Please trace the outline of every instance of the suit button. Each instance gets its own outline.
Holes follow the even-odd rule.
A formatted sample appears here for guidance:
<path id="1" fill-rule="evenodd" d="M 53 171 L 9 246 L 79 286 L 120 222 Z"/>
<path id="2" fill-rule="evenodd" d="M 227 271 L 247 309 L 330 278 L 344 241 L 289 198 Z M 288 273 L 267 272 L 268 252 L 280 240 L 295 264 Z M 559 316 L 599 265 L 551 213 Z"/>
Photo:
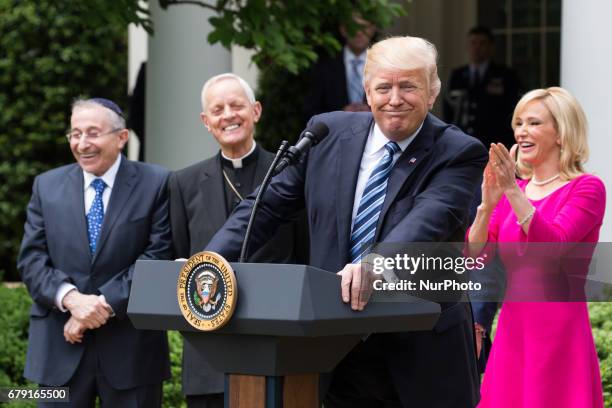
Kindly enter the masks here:
<path id="1" fill-rule="evenodd" d="M 240 182 L 236 182 L 235 185 L 238 189 L 239 188 L 241 187 L 241 183 Z"/>

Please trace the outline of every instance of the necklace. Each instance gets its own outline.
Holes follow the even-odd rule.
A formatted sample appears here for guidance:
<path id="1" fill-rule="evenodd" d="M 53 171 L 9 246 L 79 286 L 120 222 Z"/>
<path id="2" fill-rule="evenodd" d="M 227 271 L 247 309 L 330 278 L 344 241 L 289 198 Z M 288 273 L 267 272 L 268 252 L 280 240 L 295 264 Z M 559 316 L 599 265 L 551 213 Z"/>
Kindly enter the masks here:
<path id="1" fill-rule="evenodd" d="M 234 185 L 229 178 L 225 170 L 222 170 L 223 175 L 226 181 L 231 189 L 241 201 L 244 199 L 241 195 L 237 190 Z"/>
<path id="2" fill-rule="evenodd" d="M 543 186 L 548 184 L 559 178 L 560 174 L 559 173 L 547 179 L 541 181 L 537 181 L 534 176 L 533 178 L 532 176 L 531 182 L 533 185 L 538 186 Z"/>

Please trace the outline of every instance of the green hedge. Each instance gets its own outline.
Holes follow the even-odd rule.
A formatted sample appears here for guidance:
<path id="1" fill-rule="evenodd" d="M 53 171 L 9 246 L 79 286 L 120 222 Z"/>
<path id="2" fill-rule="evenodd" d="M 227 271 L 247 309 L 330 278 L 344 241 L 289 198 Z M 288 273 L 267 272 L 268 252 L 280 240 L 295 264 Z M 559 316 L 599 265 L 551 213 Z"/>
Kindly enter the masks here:
<path id="1" fill-rule="evenodd" d="M 23 378 L 23 372 L 27 347 L 27 334 L 29 318 L 29 311 L 32 301 L 26 289 L 22 286 L 10 289 L 0 284 L 0 344 L 0 387 L 19 386 L 35 386 Z M 172 378 L 164 383 L 164 408 L 183 408 L 187 406 L 181 393 L 181 377 L 182 337 L 178 332 L 172 331 L 169 335 L 171 370 Z M 34 404 L 23 403 L 10 406 L 18 407 L 34 407 Z"/>
<path id="2" fill-rule="evenodd" d="M 604 397 L 604 407 L 612 407 L 612 303 L 609 302 L 589 303 L 589 310 L 593 332 L 595 342 L 597 346 L 597 352 L 600 363 L 600 370 L 602 378 Z"/>
<path id="3" fill-rule="evenodd" d="M 64 135 L 69 124 L 69 111 L 72 100 L 79 96 L 106 96 L 125 106 L 127 74 L 127 32 L 125 23 L 119 20 L 108 20 L 109 13 L 97 13 L 97 17 L 89 14 L 96 7 L 102 7 L 100 1 L 74 0 L 0 0 L 0 280 L 18 280 L 15 264 L 25 218 L 25 208 L 29 199 L 33 177 L 44 170 L 73 161 Z"/>

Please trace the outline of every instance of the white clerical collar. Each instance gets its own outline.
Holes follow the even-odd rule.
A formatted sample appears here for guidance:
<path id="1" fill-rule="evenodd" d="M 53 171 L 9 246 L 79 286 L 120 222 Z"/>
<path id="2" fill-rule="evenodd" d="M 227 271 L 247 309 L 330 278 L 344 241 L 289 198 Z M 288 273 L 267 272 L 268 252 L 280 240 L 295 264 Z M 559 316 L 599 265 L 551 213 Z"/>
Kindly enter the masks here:
<path id="1" fill-rule="evenodd" d="M 233 166 L 233 168 L 242 168 L 243 166 L 243 160 L 249 156 L 253 153 L 256 147 L 256 144 L 254 140 L 253 142 L 250 151 L 243 156 L 235 159 L 227 157 L 221 150 L 221 153 L 222 157 L 227 160 L 231 162 Z"/>
<path id="2" fill-rule="evenodd" d="M 378 125 L 375 122 L 372 131 L 372 136 L 371 143 L 365 148 L 371 152 L 375 152 L 381 149 L 390 141 L 384 134 Z M 408 137 L 400 141 L 396 142 L 400 148 L 402 153 L 407 148 L 417 135 L 420 131 L 423 126 L 424 121 L 417 129 L 415 132 Z"/>
<path id="3" fill-rule="evenodd" d="M 111 167 L 101 176 L 97 176 L 92 173 L 87 172 L 83 170 L 84 182 L 84 189 L 88 188 L 94 179 L 99 178 L 103 180 L 108 188 L 112 189 L 117 175 L 121 160 L 122 154 L 118 154 L 117 158 Z"/>

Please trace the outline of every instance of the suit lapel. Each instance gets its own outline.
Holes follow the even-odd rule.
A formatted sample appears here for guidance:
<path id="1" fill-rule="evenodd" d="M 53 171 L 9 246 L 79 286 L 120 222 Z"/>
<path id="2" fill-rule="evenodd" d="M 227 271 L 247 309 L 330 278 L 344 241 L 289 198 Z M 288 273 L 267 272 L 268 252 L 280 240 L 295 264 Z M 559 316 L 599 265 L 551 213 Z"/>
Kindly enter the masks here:
<path id="1" fill-rule="evenodd" d="M 69 212 L 73 218 L 74 230 L 78 241 L 82 247 L 80 253 L 84 253 L 88 254 L 90 263 L 91 261 L 91 253 L 89 247 L 89 240 L 88 236 L 84 200 L 84 179 L 82 169 L 76 164 L 69 174 L 68 183 L 66 184 L 67 190 L 66 195 Z"/>
<path id="2" fill-rule="evenodd" d="M 138 172 L 134 165 L 126 158 L 122 156 L 120 166 L 117 173 L 108 206 L 107 210 L 105 214 L 101 232 L 94 257 L 92 263 L 96 261 L 102 251 L 114 224 L 117 220 L 122 212 L 122 210 L 129 199 L 132 191 L 136 184 Z"/>
<path id="3" fill-rule="evenodd" d="M 381 213 L 377 222 L 375 241 L 378 241 L 381 230 L 381 226 L 386 215 L 391 205 L 396 199 L 399 192 L 410 176 L 428 154 L 430 153 L 433 142 L 432 127 L 429 115 L 425 119 L 423 126 L 413 142 L 410 144 L 398 159 L 393 168 L 389 177 L 385 199 Z"/>
<path id="4" fill-rule="evenodd" d="M 206 220 L 210 230 L 215 231 L 221 228 L 228 216 L 225 201 L 224 178 L 222 172 L 220 153 L 218 153 L 214 160 L 208 161 L 203 169 L 199 183 L 203 193 L 203 201 L 202 205 L 206 210 L 209 215 Z"/>
<path id="5" fill-rule="evenodd" d="M 372 117 L 368 115 L 368 119 L 354 125 L 340 136 L 339 141 L 339 149 L 337 153 L 338 161 L 337 174 L 338 188 L 336 189 L 337 215 L 337 222 L 339 246 L 340 252 L 345 258 L 346 263 L 349 257 L 350 233 L 355 191 L 361 161 L 372 122 Z"/>
<path id="6" fill-rule="evenodd" d="M 264 159 L 263 154 L 259 146 L 256 146 L 257 152 L 257 160 L 255 169 L 255 173 L 253 183 L 253 190 L 258 186 L 259 186 L 261 182 L 264 178 L 271 163 L 273 158 L 269 161 Z"/>

